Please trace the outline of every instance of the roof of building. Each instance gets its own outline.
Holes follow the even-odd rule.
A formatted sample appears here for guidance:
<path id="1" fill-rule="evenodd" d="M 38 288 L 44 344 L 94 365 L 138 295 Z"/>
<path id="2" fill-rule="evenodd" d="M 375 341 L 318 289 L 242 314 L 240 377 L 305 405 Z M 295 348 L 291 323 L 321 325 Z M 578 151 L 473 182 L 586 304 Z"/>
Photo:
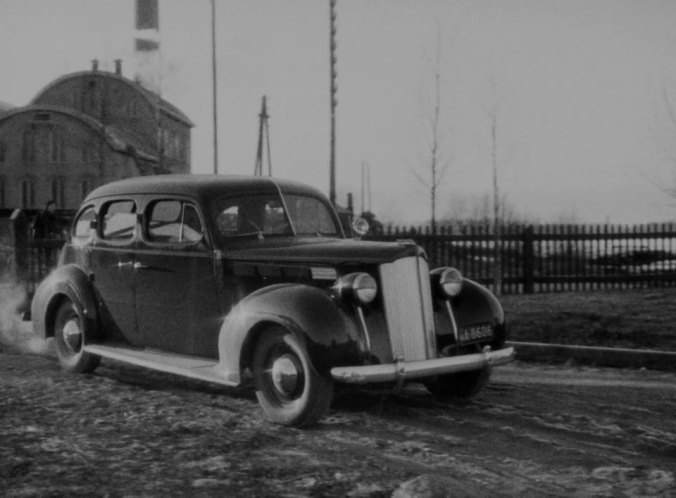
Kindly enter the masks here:
<path id="1" fill-rule="evenodd" d="M 15 108 L 0 114 L 0 124 L 4 121 L 21 114 L 44 113 L 56 113 L 68 116 L 81 122 L 98 133 L 102 135 L 111 148 L 118 152 L 136 156 L 147 161 L 153 162 L 157 162 L 158 159 L 155 154 L 147 149 L 144 141 L 129 131 L 110 125 L 105 126 L 99 121 L 88 115 L 72 109 L 58 106 L 38 105 L 31 105 L 23 107 Z"/>
<path id="2" fill-rule="evenodd" d="M 51 82 L 40 90 L 30 103 L 35 104 L 45 92 L 67 80 L 95 76 L 114 79 L 132 87 L 141 93 L 153 106 L 158 105 L 160 110 L 188 126 L 193 127 L 194 124 L 182 111 L 153 92 L 147 89 L 140 84 L 129 79 L 117 73 L 99 70 L 94 71 L 81 71 L 64 75 Z"/>
<path id="3" fill-rule="evenodd" d="M 0 114 L 11 110 L 15 108 L 16 106 L 13 105 L 2 101 L 0 101 Z"/>

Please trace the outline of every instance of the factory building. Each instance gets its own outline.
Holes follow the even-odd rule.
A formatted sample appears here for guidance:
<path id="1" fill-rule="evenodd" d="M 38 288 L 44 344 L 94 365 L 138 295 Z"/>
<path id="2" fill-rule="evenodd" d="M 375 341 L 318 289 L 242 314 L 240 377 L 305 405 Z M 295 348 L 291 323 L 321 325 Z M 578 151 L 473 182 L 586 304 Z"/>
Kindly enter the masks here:
<path id="1" fill-rule="evenodd" d="M 26 107 L 0 106 L 0 208 L 36 209 L 44 207 L 49 200 L 55 201 L 57 209 L 75 210 L 86 194 L 96 186 L 118 179 L 145 175 L 190 172 L 190 135 L 193 124 L 182 111 L 138 83 L 122 76 L 121 61 L 116 60 L 114 72 L 100 70 L 97 61 L 93 61 L 91 70 L 64 75 L 45 86 Z"/>

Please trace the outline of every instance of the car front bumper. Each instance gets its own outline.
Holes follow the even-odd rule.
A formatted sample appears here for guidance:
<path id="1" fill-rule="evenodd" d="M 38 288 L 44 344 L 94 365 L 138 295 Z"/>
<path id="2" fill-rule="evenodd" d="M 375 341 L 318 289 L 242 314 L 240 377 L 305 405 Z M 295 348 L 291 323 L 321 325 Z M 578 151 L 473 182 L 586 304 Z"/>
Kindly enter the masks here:
<path id="1" fill-rule="evenodd" d="M 416 361 L 385 364 L 359 366 L 337 367 L 331 369 L 331 374 L 334 379 L 341 382 L 357 384 L 397 381 L 428 377 L 474 370 L 479 370 L 483 368 L 502 365 L 513 361 L 515 355 L 514 348 L 510 347 L 493 351 L 487 345 L 481 353 Z"/>

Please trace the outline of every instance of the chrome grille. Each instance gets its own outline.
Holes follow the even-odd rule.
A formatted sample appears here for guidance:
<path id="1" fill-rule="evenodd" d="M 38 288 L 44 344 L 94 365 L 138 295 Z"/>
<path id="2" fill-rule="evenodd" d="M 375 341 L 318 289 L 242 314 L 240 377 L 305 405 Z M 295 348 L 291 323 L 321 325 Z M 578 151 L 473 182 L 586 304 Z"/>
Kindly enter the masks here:
<path id="1" fill-rule="evenodd" d="M 407 257 L 380 266 L 381 285 L 383 294 L 385 313 L 394 359 L 399 358 L 405 361 L 421 360 L 436 357 L 436 345 L 428 264 L 424 259 L 417 257 Z"/>

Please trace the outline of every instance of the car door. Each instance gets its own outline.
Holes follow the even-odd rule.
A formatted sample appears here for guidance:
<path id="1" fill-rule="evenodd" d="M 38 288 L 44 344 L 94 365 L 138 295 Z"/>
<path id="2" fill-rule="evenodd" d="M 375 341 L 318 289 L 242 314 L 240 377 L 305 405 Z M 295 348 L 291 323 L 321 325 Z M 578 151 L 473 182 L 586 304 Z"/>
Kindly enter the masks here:
<path id="1" fill-rule="evenodd" d="M 113 340 L 122 340 L 134 345 L 142 345 L 136 322 L 135 286 L 133 266 L 134 262 L 134 251 L 136 242 L 137 206 L 136 201 L 129 199 L 116 199 L 103 204 L 99 212 L 96 242 L 91 245 L 90 257 L 90 269 L 93 274 L 93 280 L 101 301 L 101 321 L 108 337 Z"/>
<path id="2" fill-rule="evenodd" d="M 219 300 L 213 255 L 205 242 L 203 224 L 195 203 L 180 199 L 159 199 L 150 202 L 145 210 L 143 236 L 136 253 L 135 273 L 137 322 L 146 346 L 167 351 L 218 358 L 218 333 L 223 320 L 223 315 Z"/>

